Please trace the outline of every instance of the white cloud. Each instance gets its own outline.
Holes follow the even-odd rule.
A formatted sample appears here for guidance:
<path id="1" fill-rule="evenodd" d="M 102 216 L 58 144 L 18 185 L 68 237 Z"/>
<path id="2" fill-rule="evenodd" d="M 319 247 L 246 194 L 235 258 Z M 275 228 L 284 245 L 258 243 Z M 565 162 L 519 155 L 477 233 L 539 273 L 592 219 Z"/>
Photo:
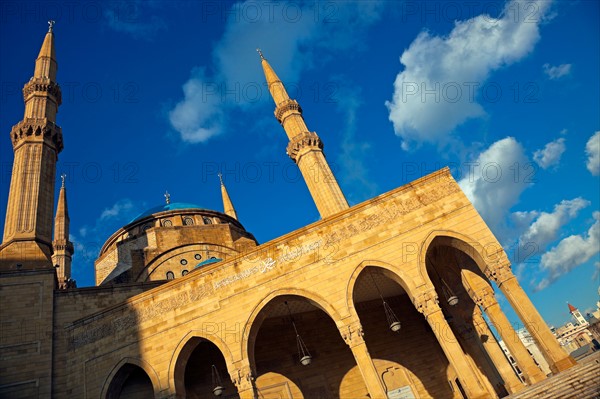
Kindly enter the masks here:
<path id="1" fill-rule="evenodd" d="M 104 209 L 99 217 L 98 221 L 104 221 L 108 219 L 113 219 L 123 217 L 123 214 L 128 214 L 134 209 L 134 205 L 132 201 L 128 199 L 123 199 L 116 202 L 112 207 Z"/>
<path id="2" fill-rule="evenodd" d="M 595 176 L 600 175 L 600 131 L 597 131 L 588 141 L 586 144 L 586 148 L 585 150 L 587 157 L 586 165 L 588 170 Z"/>
<path id="3" fill-rule="evenodd" d="M 330 8 L 335 13 L 315 14 L 314 5 L 295 2 L 259 2 L 248 0 L 231 5 L 231 11 L 222 13 L 229 16 L 223 36 L 214 48 L 213 59 L 215 74 L 206 74 L 204 68 L 196 68 L 189 81 L 184 84 L 184 97 L 169 114 L 170 125 L 180 134 L 183 141 L 190 143 L 204 142 L 224 130 L 224 115 L 236 107 L 245 108 L 259 101 L 270 100 L 270 95 L 265 86 L 261 66 L 255 48 L 260 47 L 280 78 L 289 84 L 294 84 L 303 69 L 312 67 L 315 62 L 312 52 L 316 49 L 326 49 L 330 57 L 332 52 L 360 46 L 362 32 L 379 19 L 386 3 L 382 1 L 356 2 L 332 2 Z M 227 7 L 227 3 L 221 3 L 223 7 Z"/>
<path id="4" fill-rule="evenodd" d="M 529 227 L 520 238 L 520 247 L 530 243 L 535 245 L 538 250 L 544 250 L 549 243 L 556 239 L 560 230 L 566 223 L 575 218 L 580 210 L 590 205 L 590 202 L 581 198 L 576 198 L 572 200 L 564 200 L 555 206 L 552 213 L 541 212 L 535 221 Z"/>
<path id="5" fill-rule="evenodd" d="M 548 275 L 535 286 L 536 290 L 542 290 L 562 276 L 582 264 L 589 260 L 600 252 L 600 212 L 596 211 L 593 215 L 595 222 L 586 233 L 579 235 L 572 235 L 561 240 L 558 245 L 554 247 L 543 255 L 542 254 L 541 263 L 542 268 Z"/>
<path id="6" fill-rule="evenodd" d="M 220 93 L 217 88 L 218 84 L 213 81 L 209 81 L 206 77 L 203 69 L 195 69 L 192 73 L 192 77 L 183 85 L 184 99 L 177 104 L 169 113 L 169 119 L 172 125 L 181 135 L 181 139 L 186 142 L 193 143 L 203 142 L 216 135 L 221 133 L 222 114 Z"/>
<path id="7" fill-rule="evenodd" d="M 525 7 L 519 0 L 507 3 L 501 17 L 496 19 L 484 14 L 465 21 L 458 21 L 447 37 L 432 36 L 429 32 L 421 32 L 399 59 L 405 69 L 395 78 L 393 100 L 386 102 L 395 133 L 403 139 L 403 149 L 409 149 L 411 144 L 430 143 L 448 140 L 446 134 L 468 119 L 484 116 L 485 111 L 477 101 L 476 89 L 484 84 L 492 71 L 520 60 L 532 51 L 540 36 L 538 26 L 542 20 L 550 2 L 546 1 L 528 2 L 529 8 L 536 10 L 532 18 L 526 18 L 525 14 L 513 11 Z M 427 94 L 426 90 L 432 90 L 435 94 Z"/>
<path id="8" fill-rule="evenodd" d="M 572 64 L 563 64 L 556 66 L 552 66 L 547 63 L 543 65 L 543 71 L 551 80 L 555 80 L 567 75 L 570 74 Z"/>
<path id="9" fill-rule="evenodd" d="M 565 143 L 565 139 L 561 137 L 553 141 L 546 144 L 544 148 L 536 151 L 533 156 L 534 161 L 543 169 L 548 169 L 549 167 L 559 165 L 561 157 L 564 152 L 566 148 Z"/>
<path id="10" fill-rule="evenodd" d="M 521 193 L 533 183 L 523 174 L 515 174 L 515 165 L 522 168 L 529 163 L 522 146 L 511 136 L 494 143 L 487 149 L 480 154 L 474 163 L 468 165 L 471 172 L 462 178 L 458 183 L 469 199 L 495 234 L 502 236 L 505 228 L 506 218 L 510 210 L 518 201 Z"/>

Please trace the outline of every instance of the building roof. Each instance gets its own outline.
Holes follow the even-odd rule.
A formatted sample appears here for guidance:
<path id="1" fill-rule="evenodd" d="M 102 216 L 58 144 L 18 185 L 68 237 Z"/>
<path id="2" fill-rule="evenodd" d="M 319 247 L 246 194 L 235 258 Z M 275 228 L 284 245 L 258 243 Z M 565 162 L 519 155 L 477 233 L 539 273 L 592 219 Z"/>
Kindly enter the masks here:
<path id="1" fill-rule="evenodd" d="M 577 308 L 573 306 L 569 303 L 567 303 L 569 308 L 569 312 L 572 313 L 578 310 L 577 309 Z"/>
<path id="2" fill-rule="evenodd" d="M 176 203 L 163 204 L 151 208 L 141 213 L 131 220 L 130 224 L 131 223 L 153 214 L 165 211 L 173 210 L 192 209 L 203 209 L 199 206 L 194 204 L 189 203 L 175 202 Z"/>

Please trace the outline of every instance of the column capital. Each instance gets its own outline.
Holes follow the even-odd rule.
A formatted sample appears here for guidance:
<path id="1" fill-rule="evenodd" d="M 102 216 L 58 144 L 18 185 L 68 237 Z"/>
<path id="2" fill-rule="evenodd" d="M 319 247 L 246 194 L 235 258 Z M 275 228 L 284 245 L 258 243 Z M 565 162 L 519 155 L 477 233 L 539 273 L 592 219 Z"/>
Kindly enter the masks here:
<path id="1" fill-rule="evenodd" d="M 254 383 L 255 377 L 253 372 L 250 366 L 246 364 L 238 365 L 238 366 L 230 372 L 231 381 L 236 387 L 239 393 L 246 390 L 254 390 Z"/>
<path id="2" fill-rule="evenodd" d="M 413 299 L 413 303 L 416 309 L 426 317 L 433 313 L 437 311 L 441 311 L 441 307 L 439 305 L 439 300 L 437 295 L 434 289 L 431 289 L 415 296 Z"/>
<path id="3" fill-rule="evenodd" d="M 470 295 L 475 303 L 483 309 L 484 311 L 491 306 L 497 304 L 497 302 L 494 291 L 491 287 L 478 291 L 474 291 L 468 290 Z"/>
<path id="4" fill-rule="evenodd" d="M 347 345 L 351 348 L 364 343 L 364 332 L 362 326 L 358 320 L 351 320 L 350 322 L 339 328 L 340 333 Z"/>
<path id="5" fill-rule="evenodd" d="M 497 284 L 500 285 L 506 281 L 510 279 L 515 277 L 511 270 L 510 263 L 503 262 L 503 263 L 499 262 L 495 265 L 488 265 L 484 271 L 485 274 L 488 279 L 493 281 Z"/>

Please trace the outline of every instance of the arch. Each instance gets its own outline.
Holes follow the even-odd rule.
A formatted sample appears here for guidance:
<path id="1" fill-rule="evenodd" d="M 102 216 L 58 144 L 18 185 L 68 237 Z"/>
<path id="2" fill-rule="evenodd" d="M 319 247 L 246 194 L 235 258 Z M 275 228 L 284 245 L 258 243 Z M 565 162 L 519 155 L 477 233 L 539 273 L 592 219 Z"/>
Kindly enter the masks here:
<path id="1" fill-rule="evenodd" d="M 365 268 L 372 267 L 382 269 L 384 275 L 400 285 L 408 295 L 412 302 L 414 295 L 418 292 L 417 287 L 425 284 L 425 280 L 417 283 L 400 268 L 395 267 L 388 263 L 375 260 L 364 260 L 353 271 L 347 285 L 346 292 L 346 304 L 348 312 L 354 317 L 358 317 L 355 308 L 353 298 L 354 288 L 359 277 Z"/>
<path id="2" fill-rule="evenodd" d="M 241 355 L 242 359 L 249 359 L 251 366 L 254 361 L 254 341 L 256 336 L 257 329 L 253 337 L 251 333 L 257 324 L 261 324 L 266 315 L 259 316 L 261 312 L 270 302 L 278 297 L 289 295 L 301 297 L 308 300 L 310 303 L 324 312 L 332 319 L 338 329 L 343 327 L 342 318 L 337 310 L 326 300 L 321 296 L 312 292 L 303 289 L 293 288 L 280 288 L 267 295 L 257 304 L 253 308 L 248 319 L 245 324 L 242 334 L 241 347 Z"/>
<path id="3" fill-rule="evenodd" d="M 194 344 L 194 340 L 205 340 L 210 342 L 216 346 L 224 357 L 227 368 L 230 375 L 232 374 L 232 369 L 234 361 L 232 354 L 228 346 L 221 338 L 214 334 L 198 330 L 191 330 L 182 337 L 175 348 L 171 357 L 168 368 L 168 387 L 173 387 L 176 392 L 182 392 L 185 388 L 177 383 L 176 375 L 181 372 L 180 368 L 182 365 L 178 362 L 183 355 L 189 357 L 198 343 Z"/>
<path id="4" fill-rule="evenodd" d="M 434 240 L 440 244 L 454 248 L 468 255 L 475 261 L 481 272 L 485 274 L 488 265 L 497 263 L 501 260 L 508 260 L 501 245 L 495 241 L 484 246 L 481 242 L 461 233 L 450 230 L 433 230 L 428 235 L 421 245 L 418 261 L 418 268 L 422 278 L 426 281 L 430 280 L 426 271 L 426 255 Z"/>
<path id="5" fill-rule="evenodd" d="M 109 399 L 109 395 L 111 388 L 111 386 L 118 374 L 124 367 L 131 366 L 137 367 L 144 371 L 149 378 L 152 384 L 153 390 L 156 393 L 160 391 L 160 381 L 158 375 L 152 366 L 147 362 L 138 358 L 130 357 L 123 358 L 115 365 L 106 378 L 102 389 L 100 397 Z"/>

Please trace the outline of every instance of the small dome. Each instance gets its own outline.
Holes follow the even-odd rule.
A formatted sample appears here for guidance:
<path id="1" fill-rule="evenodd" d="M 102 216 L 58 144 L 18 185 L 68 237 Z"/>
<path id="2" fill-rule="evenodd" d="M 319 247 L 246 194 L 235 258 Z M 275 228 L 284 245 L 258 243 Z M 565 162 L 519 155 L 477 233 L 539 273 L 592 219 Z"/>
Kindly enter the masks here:
<path id="1" fill-rule="evenodd" d="M 199 206 L 194 204 L 188 203 L 184 203 L 176 202 L 174 203 L 158 205 L 143 212 L 138 215 L 133 219 L 129 222 L 132 223 L 143 218 L 159 212 L 174 210 L 191 209 L 203 209 Z"/>
<path id="2" fill-rule="evenodd" d="M 198 268 L 214 263 L 216 263 L 222 260 L 223 259 L 217 258 L 210 258 L 212 259 L 208 259 L 197 264 L 194 268 L 194 269 Z"/>

